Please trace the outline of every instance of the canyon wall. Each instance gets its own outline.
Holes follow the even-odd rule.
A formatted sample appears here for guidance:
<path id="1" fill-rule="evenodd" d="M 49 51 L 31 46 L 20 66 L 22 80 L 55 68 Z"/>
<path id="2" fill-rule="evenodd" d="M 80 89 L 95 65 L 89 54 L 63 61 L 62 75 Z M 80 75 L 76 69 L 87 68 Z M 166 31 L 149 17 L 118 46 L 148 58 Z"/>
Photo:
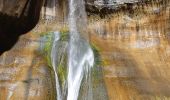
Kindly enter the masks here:
<path id="1" fill-rule="evenodd" d="M 164 100 L 169 99 L 170 95 L 169 81 L 170 73 L 169 75 L 170 67 L 170 45 L 169 47 L 170 39 L 170 9 L 169 0 L 148 0 L 137 2 L 115 3 L 110 5 L 106 2 L 105 4 L 98 3 L 93 0 L 86 0 L 86 7 L 88 18 L 88 29 L 86 34 L 88 34 L 89 42 L 97 49 L 102 61 L 100 63 L 102 68 L 95 73 L 100 80 L 93 79 L 94 83 L 95 91 L 94 96 L 100 100 L 104 93 L 108 93 L 109 99 L 112 100 L 158 100 L 156 99 Z M 9 98 L 11 100 L 25 99 L 38 100 L 55 100 L 54 79 L 54 74 L 41 53 L 41 49 L 44 44 L 48 45 L 50 44 L 45 44 L 46 38 L 41 37 L 48 34 L 46 33 L 58 30 L 60 31 L 67 30 L 67 27 L 62 28 L 68 23 L 63 22 L 66 18 L 63 17 L 67 15 L 67 4 L 66 0 L 58 0 L 58 5 L 51 5 L 52 1 L 48 0 L 48 2 L 43 1 L 41 6 L 39 4 L 38 8 L 44 5 L 40 13 L 36 13 L 41 17 L 39 23 L 33 19 L 37 16 L 30 16 L 34 13 L 35 6 L 33 6 L 28 14 L 27 12 L 21 13 L 27 1 L 21 0 L 13 0 L 12 2 L 16 1 L 19 2 L 14 4 L 18 10 L 14 10 L 15 8 L 10 2 L 8 5 L 9 0 L 0 0 L 1 17 L 0 22 L 0 52 L 6 46 L 8 46 L 8 40 L 12 43 L 9 51 L 7 51 L 0 56 L 0 93 L 0 100 L 5 100 Z M 22 29 L 21 25 L 25 27 L 30 27 L 29 30 L 34 28 L 34 30 L 23 35 L 22 36 L 16 35 L 16 40 L 14 35 L 10 34 L 18 34 L 17 28 Z M 35 28 L 30 26 L 24 21 L 28 21 L 35 24 L 32 26 L 34 26 L 38 23 Z M 105 86 L 106 86 L 107 92 L 99 88 Z M 60 24 L 57 21 L 58 17 L 61 17 Z M 23 19 L 20 21 L 20 15 L 24 15 Z M 21 26 L 13 27 L 13 26 L 18 25 L 18 20 L 20 25 Z M 7 6 L 2 5 L 5 1 Z M 17 5 L 21 5 L 21 7 L 17 7 Z M 96 85 L 100 82 L 100 86 Z M 58 13 L 55 11 L 59 10 Z M 5 29 L 4 31 L 1 27 Z M 21 31 L 25 33 L 26 31 Z M 15 41 L 11 40 L 15 39 Z M 8 10 L 1 10 L 6 9 Z"/>

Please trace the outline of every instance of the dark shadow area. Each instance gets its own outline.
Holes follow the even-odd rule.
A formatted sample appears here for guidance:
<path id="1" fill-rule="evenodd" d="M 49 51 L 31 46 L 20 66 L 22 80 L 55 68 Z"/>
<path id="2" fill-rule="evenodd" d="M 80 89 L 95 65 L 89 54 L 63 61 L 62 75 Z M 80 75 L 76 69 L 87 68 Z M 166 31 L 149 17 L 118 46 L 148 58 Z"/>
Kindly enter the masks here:
<path id="1" fill-rule="evenodd" d="M 0 55 L 4 52 L 12 48 L 13 46 L 17 41 L 20 35 L 24 34 L 28 32 L 35 27 L 39 20 L 41 8 L 42 6 L 43 0 L 27 0 L 27 1 L 24 7 L 20 16 L 19 17 L 15 16 L 11 16 L 2 12 L 0 12 Z"/>

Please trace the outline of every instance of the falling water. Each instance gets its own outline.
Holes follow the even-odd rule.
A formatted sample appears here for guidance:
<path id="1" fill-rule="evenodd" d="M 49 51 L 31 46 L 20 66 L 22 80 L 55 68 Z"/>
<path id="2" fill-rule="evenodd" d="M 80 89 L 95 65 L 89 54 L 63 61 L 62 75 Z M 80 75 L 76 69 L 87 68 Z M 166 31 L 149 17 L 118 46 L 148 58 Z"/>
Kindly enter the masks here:
<path id="1" fill-rule="evenodd" d="M 79 33 L 81 32 L 78 29 L 84 30 L 85 27 L 80 25 L 86 25 L 86 15 L 85 11 L 84 4 L 83 0 L 69 0 L 69 14 L 68 19 L 70 36 L 68 52 L 68 66 L 67 85 L 67 100 L 77 100 L 79 95 L 79 92 L 83 77 L 85 76 L 86 80 L 89 75 L 89 73 L 88 73 L 91 67 L 93 66 L 94 62 L 94 57 L 92 49 L 91 50 L 90 46 L 87 41 L 82 38 Z M 64 94 L 62 94 L 62 90 L 60 89 L 61 84 L 60 84 L 58 75 L 57 70 L 58 46 L 59 44 L 60 36 L 58 32 L 54 32 L 54 39 L 51 52 L 51 59 L 54 72 L 55 76 L 56 87 L 57 95 L 57 100 L 63 100 L 64 98 Z"/>
<path id="2" fill-rule="evenodd" d="M 78 29 L 79 26 L 80 28 L 80 25 L 85 25 L 86 19 L 86 15 L 85 11 L 84 2 L 83 0 L 69 0 L 69 17 L 68 19 L 69 23 L 70 37 L 68 55 L 69 53 L 68 71 L 68 93 L 67 100 L 77 100 L 79 95 L 79 92 L 81 84 L 84 74 L 88 72 L 89 70 L 93 65 L 94 61 L 94 57 L 93 52 L 88 43 L 80 37 Z M 82 29 L 84 28 L 82 27 L 81 27 Z"/>
<path id="3" fill-rule="evenodd" d="M 60 36 L 58 32 L 54 32 L 54 39 L 51 52 L 51 59 L 54 72 L 55 76 L 56 89 L 57 93 L 57 100 L 62 100 L 62 98 L 60 86 L 57 72 L 56 70 L 57 66 L 56 67 L 57 63 L 57 52 L 58 46 L 59 42 L 58 44 L 60 37 Z"/>

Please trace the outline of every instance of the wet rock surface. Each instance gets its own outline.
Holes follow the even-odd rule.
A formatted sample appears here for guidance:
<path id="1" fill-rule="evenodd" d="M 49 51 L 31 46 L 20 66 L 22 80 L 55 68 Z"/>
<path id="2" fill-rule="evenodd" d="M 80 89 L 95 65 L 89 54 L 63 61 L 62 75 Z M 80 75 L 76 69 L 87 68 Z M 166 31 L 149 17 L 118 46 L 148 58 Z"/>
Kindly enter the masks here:
<path id="1" fill-rule="evenodd" d="M 15 46 L 9 51 L 0 56 L 0 99 L 3 100 L 54 100 L 54 89 L 53 82 L 52 73 L 45 60 L 39 52 L 39 49 L 40 39 L 34 35 L 29 34 L 21 37 Z"/>
<path id="2" fill-rule="evenodd" d="M 134 14 L 137 13 L 137 17 L 132 17 L 127 14 L 123 12 L 116 15 L 111 16 L 107 19 L 102 20 L 99 16 L 97 20 L 91 20 L 91 24 L 89 28 L 91 33 L 91 42 L 96 44 L 100 50 L 100 54 L 104 63 L 103 71 L 104 73 L 104 78 L 107 89 L 109 100 L 133 100 L 131 99 L 140 100 L 144 100 L 169 99 L 170 94 L 169 81 L 169 73 L 168 75 L 170 69 L 169 62 L 170 53 L 169 52 L 169 21 L 169 6 L 165 9 L 161 10 L 159 14 L 154 13 L 153 14 L 154 10 L 146 7 L 144 10 L 145 13 L 135 11 Z M 160 9 L 156 6 L 155 8 Z M 139 19 L 136 18 L 139 17 Z"/>
<path id="3" fill-rule="evenodd" d="M 96 16 L 92 14 L 89 18 L 89 36 L 88 38 L 90 42 L 95 44 L 99 48 L 103 63 L 100 68 L 99 66 L 95 69 L 95 73 L 96 77 L 92 77 L 93 100 L 133 100 L 154 100 L 158 99 L 163 100 L 169 99 L 170 95 L 169 81 L 170 75 L 169 73 L 170 69 L 170 65 L 169 60 L 170 56 L 169 35 L 170 30 L 169 25 L 170 23 L 169 18 L 169 6 L 164 7 L 160 4 L 156 3 L 152 5 L 144 5 L 143 8 L 139 6 L 133 12 L 119 11 L 108 16 L 102 19 L 97 13 Z M 22 36 L 21 37 L 11 50 L 4 53 L 0 56 L 0 100 L 55 100 L 55 88 L 53 74 L 47 63 L 44 58 L 40 53 L 39 48 L 40 44 L 43 44 L 41 40 L 39 34 L 29 33 Z M 41 25 L 42 30 L 45 30 L 54 25 L 56 29 L 56 25 L 52 24 L 53 25 L 48 24 L 45 26 Z M 87 83 L 83 83 L 85 90 L 81 90 L 80 92 L 86 92 L 88 87 Z M 82 97 L 85 95 L 80 96 L 80 100 L 88 100 Z M 92 11 L 97 8 L 90 8 Z"/>

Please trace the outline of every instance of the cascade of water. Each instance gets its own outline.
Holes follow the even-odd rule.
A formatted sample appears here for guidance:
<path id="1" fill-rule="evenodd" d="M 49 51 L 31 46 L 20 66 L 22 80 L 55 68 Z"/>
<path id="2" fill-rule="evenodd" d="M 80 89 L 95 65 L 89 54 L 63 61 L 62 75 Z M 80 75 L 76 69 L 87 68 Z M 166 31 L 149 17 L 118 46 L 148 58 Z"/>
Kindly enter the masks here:
<path id="1" fill-rule="evenodd" d="M 85 27 L 83 26 L 86 25 L 86 14 L 83 0 L 69 0 L 69 14 L 68 19 L 70 35 L 69 45 L 68 54 L 68 68 L 67 85 L 68 83 L 67 91 L 68 95 L 67 96 L 67 100 L 77 100 L 79 95 L 79 91 L 82 81 L 83 77 L 86 76 L 86 79 L 89 74 L 88 73 L 91 67 L 93 66 L 94 62 L 94 57 L 93 52 L 88 43 L 88 42 L 81 38 L 79 32 L 80 26 L 82 31 Z M 51 53 L 51 59 L 54 72 L 55 76 L 56 87 L 57 95 L 57 100 L 61 100 L 65 99 L 63 97 L 62 90 L 60 89 L 60 85 L 56 67 L 57 67 L 57 55 L 58 57 L 57 51 L 59 43 L 60 36 L 58 32 L 54 32 L 54 39 L 52 48 Z"/>
<path id="2" fill-rule="evenodd" d="M 57 95 L 57 100 L 62 100 L 62 98 L 60 86 L 57 72 L 56 70 L 57 66 L 56 67 L 57 63 L 56 64 L 57 60 L 57 50 L 58 46 L 57 48 L 60 37 L 60 34 L 58 32 L 54 32 L 54 39 L 51 52 L 51 59 L 54 72 L 55 76 L 56 89 Z"/>
<path id="3" fill-rule="evenodd" d="M 85 40 L 81 39 L 79 34 L 78 27 L 81 27 L 78 25 L 84 25 L 86 24 L 82 23 L 86 21 L 86 16 L 85 12 L 84 1 L 82 0 L 69 0 L 69 17 L 68 19 L 69 23 L 70 37 L 68 55 L 69 53 L 68 72 L 68 93 L 67 100 L 77 100 L 79 95 L 79 91 L 80 87 L 84 74 L 88 72 L 88 71 L 93 65 L 94 61 L 94 57 L 93 52 L 89 45 Z M 78 24 L 75 23 L 79 22 L 78 23 Z"/>

